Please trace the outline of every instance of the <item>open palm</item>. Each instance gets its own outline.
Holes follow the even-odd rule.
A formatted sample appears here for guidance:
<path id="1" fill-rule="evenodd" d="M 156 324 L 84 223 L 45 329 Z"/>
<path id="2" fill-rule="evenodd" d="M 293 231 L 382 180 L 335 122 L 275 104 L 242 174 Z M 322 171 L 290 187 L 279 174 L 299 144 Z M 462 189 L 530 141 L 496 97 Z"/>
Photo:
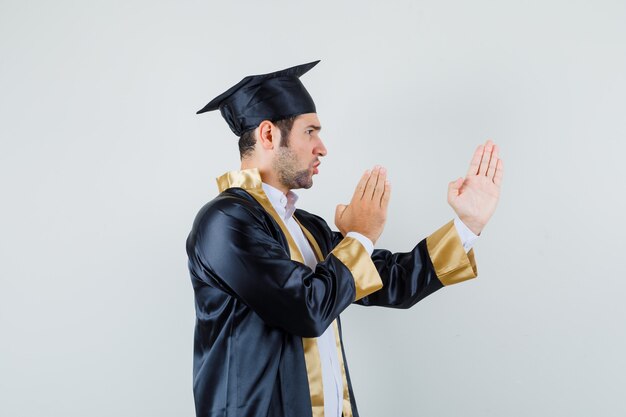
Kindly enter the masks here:
<path id="1" fill-rule="evenodd" d="M 462 221 L 476 234 L 480 233 L 495 211 L 499 198 L 503 172 L 503 164 L 498 155 L 499 148 L 489 139 L 485 144 L 478 146 L 472 158 L 469 169 L 465 178 L 460 178 L 450 183 L 448 189 L 448 202 Z"/>

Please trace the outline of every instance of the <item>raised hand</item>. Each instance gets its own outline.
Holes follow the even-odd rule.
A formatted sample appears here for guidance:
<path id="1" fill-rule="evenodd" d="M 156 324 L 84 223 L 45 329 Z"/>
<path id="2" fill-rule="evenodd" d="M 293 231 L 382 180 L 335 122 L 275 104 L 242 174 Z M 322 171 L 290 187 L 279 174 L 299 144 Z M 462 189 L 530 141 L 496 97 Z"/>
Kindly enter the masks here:
<path id="1" fill-rule="evenodd" d="M 360 233 L 369 238 L 374 244 L 382 233 L 386 221 L 387 213 L 387 209 L 391 192 L 391 187 L 389 182 L 386 178 L 386 169 L 383 167 L 375 166 L 372 171 L 366 171 L 363 175 L 358 184 L 349 205 L 338 205 L 336 209 L 335 220 L 336 225 L 344 236 L 351 231 Z"/>
<path id="2" fill-rule="evenodd" d="M 449 183 L 448 192 L 448 202 L 462 221 L 478 236 L 495 211 L 499 198 L 503 172 L 503 164 L 498 155 L 499 147 L 489 140 L 483 145 L 479 145 L 472 158 L 466 177 L 458 179 Z"/>

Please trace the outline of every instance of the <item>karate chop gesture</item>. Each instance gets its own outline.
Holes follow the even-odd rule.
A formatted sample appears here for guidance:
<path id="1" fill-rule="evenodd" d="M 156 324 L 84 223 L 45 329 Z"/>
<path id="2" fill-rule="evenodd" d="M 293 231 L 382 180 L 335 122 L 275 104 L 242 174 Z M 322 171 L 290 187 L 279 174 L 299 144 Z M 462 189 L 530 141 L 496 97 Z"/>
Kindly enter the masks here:
<path id="1" fill-rule="evenodd" d="M 391 191 L 391 187 L 389 182 L 386 177 L 386 169 L 376 165 L 371 171 L 369 170 L 364 173 L 357 186 L 351 201 L 348 206 L 341 204 L 336 207 L 335 222 L 336 225 L 344 236 L 350 231 L 357 232 L 367 237 L 374 243 L 375 243 L 382 233 L 386 220 L 388 207 Z"/>
<path id="2" fill-rule="evenodd" d="M 483 145 L 479 145 L 474 154 L 466 177 L 458 179 L 449 183 L 448 192 L 448 202 L 465 225 L 466 225 L 478 236 L 494 212 L 499 199 L 501 185 L 503 174 L 503 164 L 498 155 L 498 146 L 489 140 Z"/>

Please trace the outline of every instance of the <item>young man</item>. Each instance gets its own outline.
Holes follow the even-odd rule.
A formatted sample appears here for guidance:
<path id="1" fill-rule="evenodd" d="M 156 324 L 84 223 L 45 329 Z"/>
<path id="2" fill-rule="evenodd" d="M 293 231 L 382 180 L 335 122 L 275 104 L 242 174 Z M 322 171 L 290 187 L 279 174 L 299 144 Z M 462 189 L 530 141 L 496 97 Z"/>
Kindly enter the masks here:
<path id="1" fill-rule="evenodd" d="M 194 393 L 197 416 L 343 417 L 358 416 L 341 337 L 340 313 L 352 303 L 407 308 L 444 286 L 476 277 L 476 266 L 471 245 L 496 209 L 503 168 L 496 147 L 490 141 L 476 149 L 467 177 L 450 182 L 448 200 L 458 216 L 418 244 L 407 254 L 372 248 L 384 228 L 391 189 L 384 168 L 377 166 L 363 174 L 348 205 L 338 205 L 334 221 L 340 232 L 333 232 L 322 218 L 294 207 L 298 197 L 291 189 L 311 188 L 321 158 L 328 153 L 319 135 L 321 129 L 314 102 L 298 78 L 320 61 L 266 74 L 246 77 L 197 113 L 219 109 L 235 134 L 240 137 L 241 170 L 228 172 L 217 179 L 220 194 L 199 211 L 187 240 L 190 273 L 195 293 L 197 315 L 194 351 Z"/>

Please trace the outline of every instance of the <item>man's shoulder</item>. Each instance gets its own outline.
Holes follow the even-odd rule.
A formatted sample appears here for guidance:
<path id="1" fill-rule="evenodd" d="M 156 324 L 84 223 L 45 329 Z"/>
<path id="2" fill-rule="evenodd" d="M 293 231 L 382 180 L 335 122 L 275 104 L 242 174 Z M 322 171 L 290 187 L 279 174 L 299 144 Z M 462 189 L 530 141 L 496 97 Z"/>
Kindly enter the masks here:
<path id="1" fill-rule="evenodd" d="M 248 222 L 259 217 L 264 211 L 261 205 L 249 194 L 244 190 L 240 188 L 228 188 L 211 200 L 206 203 L 198 212 L 194 221 L 194 229 L 200 224 L 210 222 L 216 219 L 230 219 L 234 221 L 240 220 Z"/>
<path id="2" fill-rule="evenodd" d="M 196 245 L 215 244 L 225 243 L 230 239 L 235 239 L 239 245 L 244 241 L 256 241 L 269 238 L 274 239 L 281 244 L 286 245 L 285 238 L 276 222 L 257 200 L 243 189 L 234 187 L 226 189 L 200 209 L 195 218 L 186 242 L 188 254 L 193 252 Z"/>

